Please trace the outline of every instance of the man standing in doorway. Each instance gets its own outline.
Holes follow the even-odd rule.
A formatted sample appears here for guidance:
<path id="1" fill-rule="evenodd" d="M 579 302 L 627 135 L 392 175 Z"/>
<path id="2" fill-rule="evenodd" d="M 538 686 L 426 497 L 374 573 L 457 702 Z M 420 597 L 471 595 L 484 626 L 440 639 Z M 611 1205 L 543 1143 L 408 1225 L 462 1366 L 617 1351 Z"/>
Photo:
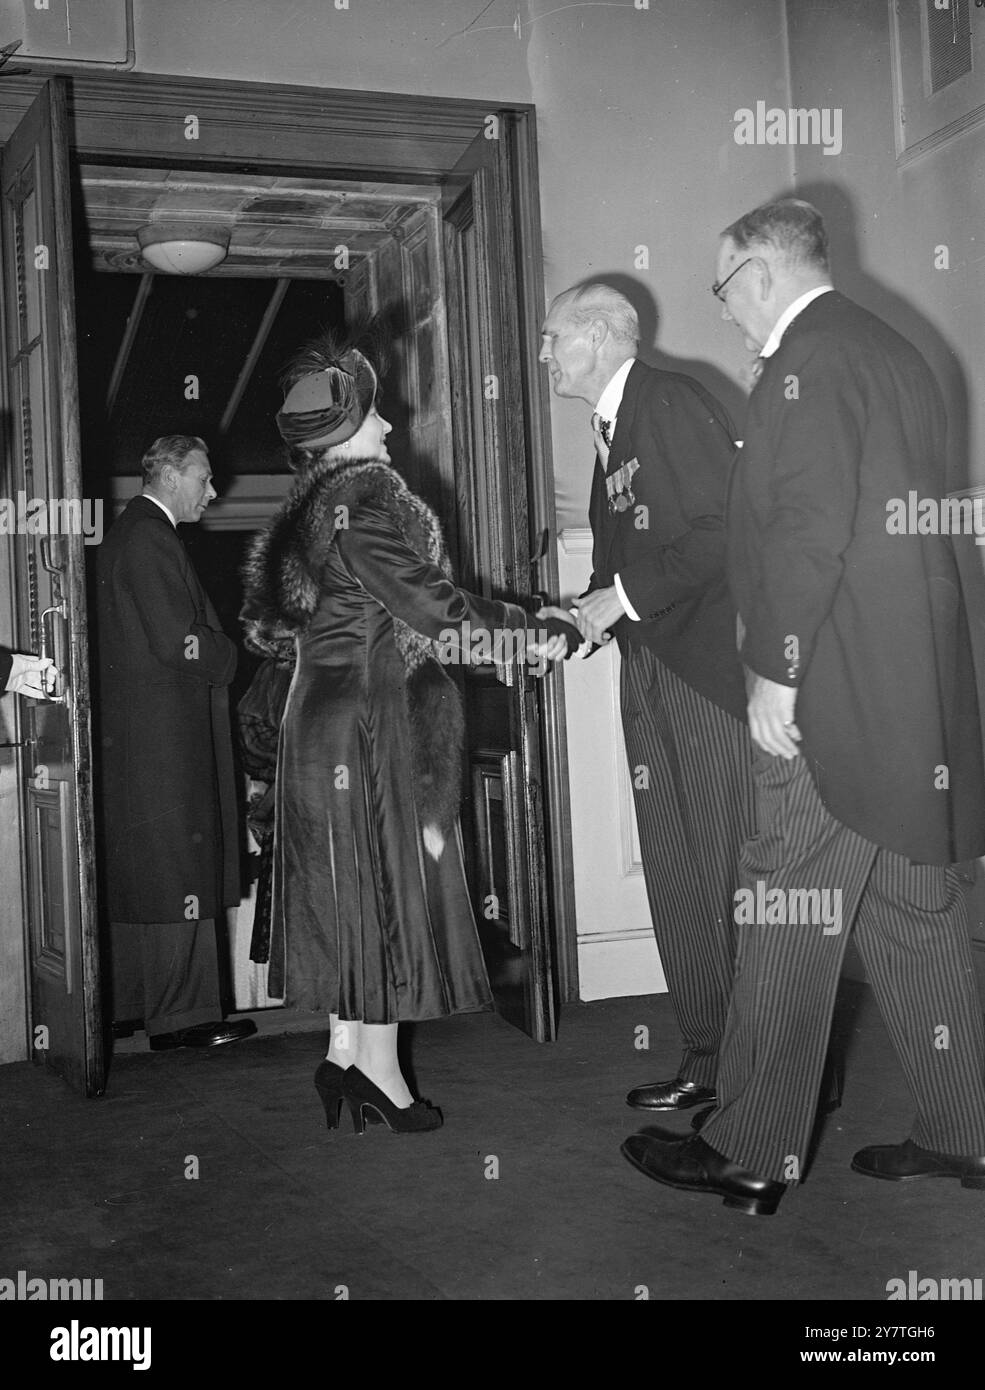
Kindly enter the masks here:
<path id="1" fill-rule="evenodd" d="M 621 708 L 651 915 L 660 956 L 683 1041 L 683 1057 L 674 1078 L 635 1088 L 626 1099 L 631 1106 L 646 1111 L 682 1110 L 715 1099 L 717 1062 L 732 982 L 734 951 L 734 902 L 737 850 L 751 827 L 752 789 L 743 679 L 736 651 L 735 615 L 725 577 L 724 509 L 728 474 L 734 450 L 732 425 L 720 404 L 693 378 L 651 368 L 636 358 L 640 333 L 635 309 L 624 295 L 604 283 L 568 289 L 553 301 L 544 324 L 540 359 L 548 368 L 557 396 L 583 399 L 591 405 L 595 452 L 590 517 L 593 532 L 593 573 L 588 591 L 577 601 L 577 622 L 584 638 L 597 645 L 615 636 L 621 655 Z"/>
<path id="2" fill-rule="evenodd" d="M 153 1051 L 185 1046 L 211 1047 L 236 1041 L 257 1031 L 252 1021 L 222 1022 L 215 919 L 240 899 L 239 864 L 240 845 L 227 694 L 237 663 L 236 645 L 226 636 L 176 531 L 177 524 L 197 522 L 215 495 L 206 445 L 197 437 L 175 435 L 158 438 L 142 459 L 143 489 L 111 528 L 99 554 L 98 602 L 101 738 L 101 799 L 106 901 L 110 920 L 114 1019 L 142 1019 Z"/>
<path id="3" fill-rule="evenodd" d="M 699 1135 L 682 1142 L 636 1134 L 622 1150 L 644 1174 L 674 1188 L 721 1195 L 726 1204 L 753 1214 L 772 1214 L 790 1182 L 802 1177 L 842 959 L 851 929 L 918 1111 L 909 1139 L 860 1149 L 851 1163 L 855 1172 L 889 1181 L 948 1177 L 985 1190 L 985 1042 L 962 888 L 953 866 L 985 851 L 985 770 L 969 629 L 952 537 L 946 534 L 894 534 L 893 499 L 943 497 L 946 417 L 938 385 L 920 353 L 894 330 L 832 288 L 823 220 L 812 204 L 785 198 L 754 210 L 727 228 L 720 240 L 714 291 L 762 363 L 728 497 L 728 574 L 744 631 L 741 655 L 749 676 L 749 724 L 755 747 L 756 835 L 742 847 L 740 889 L 757 910 L 738 930 L 737 971 L 718 1075 L 718 1105 Z"/>

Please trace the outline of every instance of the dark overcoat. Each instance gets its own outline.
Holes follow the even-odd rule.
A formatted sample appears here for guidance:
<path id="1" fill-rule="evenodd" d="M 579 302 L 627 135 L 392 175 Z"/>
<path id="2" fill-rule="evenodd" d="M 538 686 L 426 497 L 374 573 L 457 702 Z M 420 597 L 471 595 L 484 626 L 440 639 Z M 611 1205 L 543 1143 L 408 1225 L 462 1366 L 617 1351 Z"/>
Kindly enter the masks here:
<path id="1" fill-rule="evenodd" d="M 111 921 L 155 923 L 211 918 L 240 901 L 240 847 L 227 689 L 236 669 L 237 647 L 224 632 L 177 532 L 159 506 L 144 496 L 135 497 L 110 529 L 100 549 L 98 571 L 99 723 L 106 907 Z"/>
<path id="2" fill-rule="evenodd" d="M 591 590 L 611 586 L 616 573 L 640 621 L 620 617 L 611 629 L 621 649 L 627 644 L 648 646 L 667 667 L 706 698 L 745 722 L 746 706 L 744 682 L 737 654 L 735 613 L 725 574 L 725 506 L 729 472 L 734 452 L 734 433 L 727 412 L 697 381 L 683 374 L 666 372 L 636 361 L 627 376 L 605 471 L 596 459 L 589 516 L 594 538 Z M 629 472 L 628 485 L 633 500 L 622 510 L 610 505 L 610 493 Z"/>
<path id="3" fill-rule="evenodd" d="M 390 467 L 377 460 L 326 457 L 301 472 L 284 507 L 255 544 L 247 567 L 244 615 L 249 643 L 265 653 L 281 653 L 288 639 L 298 660 L 279 733 L 270 981 L 293 1005 L 377 1024 L 434 1018 L 489 1006 L 491 996 L 464 870 L 457 821 L 462 782 L 463 722 L 459 692 L 444 666 L 474 651 L 473 635 L 484 632 L 501 652 L 498 634 L 517 633 L 522 650 L 537 621 L 518 606 L 466 592 L 451 577 L 437 518 Z M 441 831 L 438 851 L 426 848 L 427 831 Z"/>
<path id="4" fill-rule="evenodd" d="M 935 379 L 918 351 L 885 323 L 834 290 L 816 298 L 792 321 L 751 395 L 744 444 L 733 469 L 728 510 L 728 569 L 732 591 L 746 630 L 742 653 L 746 665 L 769 680 L 797 687 L 796 723 L 822 800 L 833 817 L 870 841 L 921 863 L 959 862 L 985 851 L 985 783 L 978 704 L 965 604 L 951 536 L 890 533 L 888 505 L 915 490 L 921 498 L 940 499 L 945 488 L 945 411 Z"/>

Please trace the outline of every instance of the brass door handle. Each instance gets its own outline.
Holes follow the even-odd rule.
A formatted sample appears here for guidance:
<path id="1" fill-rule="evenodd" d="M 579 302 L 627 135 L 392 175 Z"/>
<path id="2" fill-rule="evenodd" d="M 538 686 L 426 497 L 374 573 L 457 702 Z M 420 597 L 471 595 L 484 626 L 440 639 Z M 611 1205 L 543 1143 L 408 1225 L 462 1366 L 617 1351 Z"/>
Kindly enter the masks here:
<path id="1" fill-rule="evenodd" d="M 42 566 L 48 574 L 60 574 L 64 572 L 65 567 L 64 563 L 59 564 L 52 560 L 51 540 L 50 536 L 46 536 L 40 539 L 40 555 Z"/>
<path id="2" fill-rule="evenodd" d="M 41 647 L 40 656 L 51 660 L 55 666 L 56 678 L 61 676 L 61 671 L 55 659 L 53 639 L 49 649 L 47 620 L 50 614 L 57 614 L 67 621 L 65 601 L 59 603 L 43 610 L 40 620 L 41 638 Z M 67 693 L 64 689 L 60 694 L 52 694 L 45 697 L 47 703 L 67 703 Z"/>

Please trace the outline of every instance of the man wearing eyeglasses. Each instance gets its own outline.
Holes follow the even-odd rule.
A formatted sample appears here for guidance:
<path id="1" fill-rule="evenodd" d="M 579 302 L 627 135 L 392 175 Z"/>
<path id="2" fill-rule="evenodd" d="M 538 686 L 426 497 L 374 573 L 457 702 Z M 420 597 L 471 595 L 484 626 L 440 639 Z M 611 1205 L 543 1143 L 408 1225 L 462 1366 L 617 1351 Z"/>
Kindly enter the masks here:
<path id="1" fill-rule="evenodd" d="M 722 233 L 714 291 L 762 364 L 729 492 L 727 560 L 730 586 L 740 616 L 750 730 L 755 748 L 756 832 L 739 855 L 740 893 L 760 906 L 738 930 L 736 977 L 719 1067 L 717 1106 L 699 1135 L 683 1140 L 636 1134 L 622 1150 L 643 1173 L 672 1187 L 724 1196 L 725 1204 L 753 1214 L 773 1214 L 788 1184 L 802 1178 L 841 964 L 851 929 L 918 1110 L 910 1137 L 901 1143 L 870 1145 L 853 1156 L 855 1172 L 892 1182 L 944 1176 L 985 1191 L 985 1041 L 961 884 L 953 866 L 985 851 L 985 769 L 968 622 L 952 536 L 892 533 L 886 505 L 915 488 L 923 498 L 945 495 L 945 412 L 936 381 L 920 354 L 891 328 L 832 288 L 823 220 L 810 204 L 788 198 L 752 211 Z M 826 902 L 838 913 L 812 910 Z"/>

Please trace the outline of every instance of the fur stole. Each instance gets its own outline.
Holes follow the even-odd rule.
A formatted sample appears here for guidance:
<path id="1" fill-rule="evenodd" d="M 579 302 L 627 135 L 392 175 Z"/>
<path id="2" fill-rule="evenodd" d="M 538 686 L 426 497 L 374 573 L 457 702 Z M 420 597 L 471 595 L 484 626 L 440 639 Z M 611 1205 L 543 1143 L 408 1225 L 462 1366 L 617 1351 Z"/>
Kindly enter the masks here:
<path id="1" fill-rule="evenodd" d="M 438 519 L 425 502 L 409 490 L 402 478 L 388 465 L 372 460 L 355 459 L 342 462 L 320 460 L 298 476 L 290 495 L 266 530 L 254 538 L 244 568 L 246 596 L 242 616 L 248 646 L 264 655 L 294 661 L 295 638 L 305 630 L 318 606 L 322 571 L 339 530 L 350 514 L 366 501 L 386 509 L 412 551 L 452 576 Z M 428 849 L 436 860 L 458 816 L 464 737 L 464 720 L 459 690 L 437 659 L 438 644 L 394 616 L 394 639 L 404 664 L 415 783 L 413 790 Z"/>

